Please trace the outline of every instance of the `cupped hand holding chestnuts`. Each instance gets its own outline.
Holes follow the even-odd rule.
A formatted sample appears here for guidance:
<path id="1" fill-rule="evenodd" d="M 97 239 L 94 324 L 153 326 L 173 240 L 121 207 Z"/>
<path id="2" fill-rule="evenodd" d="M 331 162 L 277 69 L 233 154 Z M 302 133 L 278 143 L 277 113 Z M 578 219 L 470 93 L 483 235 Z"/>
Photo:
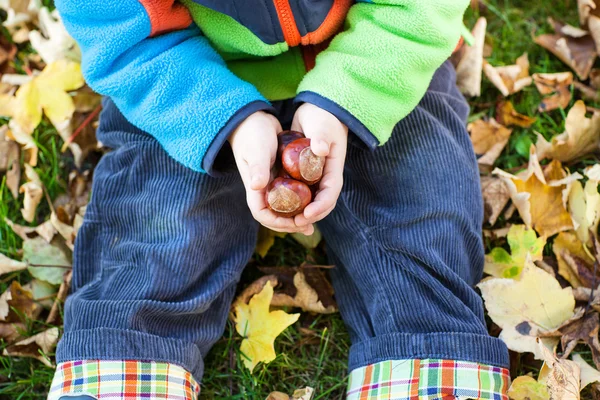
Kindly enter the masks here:
<path id="1" fill-rule="evenodd" d="M 305 208 L 313 199 L 323 174 L 325 162 L 325 157 L 315 155 L 310 149 L 310 139 L 306 138 L 301 132 L 291 131 L 285 131 L 278 134 L 278 147 L 276 164 L 277 176 L 268 186 L 265 196 L 265 201 L 272 212 L 283 217 L 293 217 L 303 212 Z"/>

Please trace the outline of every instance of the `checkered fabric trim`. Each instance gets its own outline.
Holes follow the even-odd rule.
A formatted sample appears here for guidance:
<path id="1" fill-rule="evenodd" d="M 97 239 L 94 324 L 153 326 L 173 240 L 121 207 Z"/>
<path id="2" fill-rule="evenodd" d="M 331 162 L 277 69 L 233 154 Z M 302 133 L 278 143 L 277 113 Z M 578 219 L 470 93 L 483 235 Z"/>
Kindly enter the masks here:
<path id="1" fill-rule="evenodd" d="M 425 400 L 483 399 L 508 400 L 507 392 L 509 385 L 509 373 L 507 369 L 469 362 L 433 359 L 423 360 L 388 360 L 353 370 L 350 375 L 347 396 L 347 400 Z"/>
<path id="2" fill-rule="evenodd" d="M 119 361 L 97 360 L 85 360 L 83 361 L 70 361 L 59 364 L 52 383 L 48 400 L 56 400 L 65 395 L 88 395 L 100 400 L 130 400 L 153 399 L 186 400 L 197 400 L 200 387 L 191 374 L 181 367 L 173 364 L 148 361 L 127 360 Z"/>

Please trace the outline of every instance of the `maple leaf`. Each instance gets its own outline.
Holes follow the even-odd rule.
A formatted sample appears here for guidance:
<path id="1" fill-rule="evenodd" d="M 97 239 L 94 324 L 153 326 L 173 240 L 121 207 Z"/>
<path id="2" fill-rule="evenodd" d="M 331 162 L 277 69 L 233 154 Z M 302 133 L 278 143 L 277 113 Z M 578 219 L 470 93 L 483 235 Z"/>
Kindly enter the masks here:
<path id="1" fill-rule="evenodd" d="M 519 376 L 513 380 L 508 391 L 509 398 L 513 400 L 548 400 L 550 399 L 546 384 L 542 382 L 537 381 L 530 376 Z"/>
<path id="2" fill-rule="evenodd" d="M 270 305 L 273 294 L 273 287 L 270 282 L 267 282 L 261 292 L 253 296 L 247 305 L 243 303 L 239 303 L 234 307 L 236 328 L 237 332 L 244 338 L 241 345 L 240 350 L 244 356 L 244 364 L 251 372 L 259 362 L 268 363 L 276 358 L 276 354 L 274 348 L 274 339 L 287 328 L 298 320 L 300 314 L 288 314 L 282 310 L 270 311 Z"/>
<path id="3" fill-rule="evenodd" d="M 541 134 L 538 134 L 538 139 L 536 145 L 539 159 L 549 158 L 563 162 L 570 161 L 597 150 L 600 144 L 600 113 L 596 112 L 590 118 L 586 118 L 586 107 L 583 101 L 578 100 L 568 112 L 565 122 L 565 132 L 553 137 L 549 143 Z"/>
<path id="4" fill-rule="evenodd" d="M 482 156 L 478 158 L 478 164 L 486 166 L 492 166 L 508 142 L 512 131 L 499 123 L 493 119 L 485 121 L 481 119 L 471 123 L 467 126 L 475 153 Z"/>
<path id="5" fill-rule="evenodd" d="M 478 284 L 490 317 L 502 330 L 500 337 L 505 342 L 509 349 L 520 352 L 532 352 L 538 358 L 542 357 L 535 337 L 544 332 L 552 331 L 574 315 L 575 300 L 570 287 L 562 288 L 558 281 L 550 274 L 534 265 L 528 256 L 519 280 L 500 278 L 490 278 Z M 553 347 L 557 340 L 552 338 L 542 340 L 545 346 Z"/>
<path id="6" fill-rule="evenodd" d="M 484 60 L 483 70 L 488 79 L 498 88 L 504 97 L 516 93 L 532 83 L 532 78 L 529 74 L 529 63 L 527 53 L 525 53 L 516 60 L 516 64 L 506 66 L 494 67 Z"/>
<path id="7" fill-rule="evenodd" d="M 47 7 L 42 7 L 38 15 L 41 32 L 37 31 L 30 31 L 29 37 L 32 47 L 37 51 L 46 64 L 50 64 L 59 60 L 68 59 L 77 62 L 81 62 L 81 55 L 78 47 L 75 41 L 67 32 L 57 11 L 50 12 Z"/>
<path id="8" fill-rule="evenodd" d="M 528 170 L 516 176 L 496 168 L 493 173 L 503 179 L 509 189 L 512 201 L 526 225 L 533 228 L 543 237 L 548 237 L 565 230 L 572 229 L 573 225 L 570 214 L 566 210 L 565 204 L 572 182 L 582 177 L 577 173 L 567 176 L 560 162 L 555 160 L 546 167 L 545 171 L 542 170 L 537 157 L 535 146 L 531 145 Z"/>
<path id="9" fill-rule="evenodd" d="M 537 73 L 532 76 L 535 84 L 540 94 L 549 96 L 544 98 L 538 108 L 539 112 L 545 112 L 559 108 L 566 109 L 571 99 L 571 92 L 569 88 L 573 81 L 573 74 L 570 72 L 564 72 L 560 73 Z"/>
<path id="10" fill-rule="evenodd" d="M 74 102 L 67 92 L 81 88 L 85 84 L 79 63 L 65 60 L 61 60 L 47 65 L 41 73 L 20 87 L 15 94 L 10 105 L 3 108 L 8 117 L 12 117 L 10 124 L 11 130 L 18 135 L 31 135 L 42 119 L 43 112 L 60 132 L 72 117 L 75 110 Z"/>
<path id="11" fill-rule="evenodd" d="M 507 236 L 507 240 L 511 250 L 511 255 L 505 249 L 498 247 L 493 249 L 490 253 L 486 255 L 484 267 L 484 272 L 495 277 L 502 278 L 517 278 L 520 274 L 525 264 L 528 253 L 531 257 L 532 261 L 541 260 L 543 251 L 546 241 L 544 238 L 538 238 L 534 230 L 528 229 L 523 225 L 513 225 L 510 229 Z"/>

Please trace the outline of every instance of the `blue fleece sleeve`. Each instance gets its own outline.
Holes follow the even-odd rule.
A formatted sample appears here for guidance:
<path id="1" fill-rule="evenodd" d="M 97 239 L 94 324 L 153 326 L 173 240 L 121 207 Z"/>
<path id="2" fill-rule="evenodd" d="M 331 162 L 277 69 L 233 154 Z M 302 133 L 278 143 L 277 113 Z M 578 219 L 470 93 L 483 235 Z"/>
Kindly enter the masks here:
<path id="1" fill-rule="evenodd" d="M 175 160 L 196 171 L 210 171 L 216 154 L 231 132 L 249 115 L 259 110 L 270 110 L 271 106 L 254 86 L 238 78 L 228 70 L 224 62 L 194 24 L 186 29 L 150 37 L 152 29 L 150 17 L 140 0 L 56 0 L 55 3 L 69 32 L 79 44 L 83 53 L 82 68 L 87 82 L 96 92 L 110 97 L 130 122 L 155 137 Z"/>

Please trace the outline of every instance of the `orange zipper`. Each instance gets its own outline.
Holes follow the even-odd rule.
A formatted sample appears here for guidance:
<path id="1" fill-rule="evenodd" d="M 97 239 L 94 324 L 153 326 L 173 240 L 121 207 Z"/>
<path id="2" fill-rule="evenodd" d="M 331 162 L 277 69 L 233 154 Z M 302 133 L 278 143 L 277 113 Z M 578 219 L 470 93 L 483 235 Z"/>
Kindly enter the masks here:
<path id="1" fill-rule="evenodd" d="M 301 42 L 301 36 L 297 27 L 293 13 L 290 5 L 288 0 L 273 0 L 286 43 L 291 47 L 298 46 Z"/>

